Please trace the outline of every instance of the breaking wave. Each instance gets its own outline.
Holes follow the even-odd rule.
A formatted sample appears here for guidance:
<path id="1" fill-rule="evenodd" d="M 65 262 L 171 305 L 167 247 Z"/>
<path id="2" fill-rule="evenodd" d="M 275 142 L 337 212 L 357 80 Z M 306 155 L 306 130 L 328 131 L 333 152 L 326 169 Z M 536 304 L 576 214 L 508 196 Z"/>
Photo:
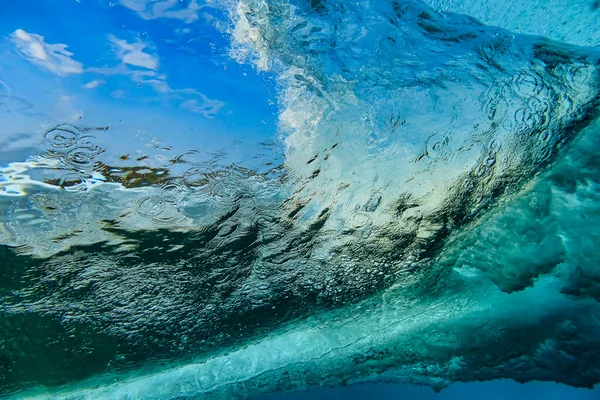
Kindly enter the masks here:
<path id="1" fill-rule="evenodd" d="M 432 2 L 433 9 L 418 1 L 242 0 L 226 3 L 232 58 L 276 75 L 280 110 L 278 139 L 286 151 L 283 164 L 267 170 L 252 170 L 200 158 L 193 152 L 151 164 L 110 165 L 95 137 L 106 128 L 59 125 L 44 132 L 38 155 L 0 170 L 0 258 L 0 312 L 0 387 L 6 395 L 57 398 L 243 398 L 272 392 L 373 381 L 411 382 L 441 388 L 453 382 L 510 378 L 518 381 L 549 380 L 588 388 L 600 382 L 600 303 L 599 240 L 600 168 L 596 155 L 600 142 L 598 115 L 600 83 L 600 50 L 482 24 L 470 16 L 443 11 L 445 2 Z M 579 34 L 580 45 L 594 39 Z"/>

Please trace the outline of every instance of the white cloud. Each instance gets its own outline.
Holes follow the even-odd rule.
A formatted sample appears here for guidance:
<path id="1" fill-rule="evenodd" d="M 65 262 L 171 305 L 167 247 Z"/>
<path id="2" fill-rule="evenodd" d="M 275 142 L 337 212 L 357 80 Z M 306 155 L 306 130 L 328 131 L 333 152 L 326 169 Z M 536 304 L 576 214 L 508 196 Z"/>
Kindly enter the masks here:
<path id="1" fill-rule="evenodd" d="M 121 64 L 114 67 L 92 67 L 86 70 L 88 72 L 95 73 L 107 76 L 122 75 L 130 76 L 132 80 L 137 82 L 144 81 L 148 77 L 153 78 L 157 76 L 157 72 L 152 70 L 148 70 L 132 69 L 125 64 Z"/>
<path id="2" fill-rule="evenodd" d="M 207 117 L 214 117 L 219 110 L 224 106 L 223 102 L 210 99 L 198 92 L 192 89 L 174 89 L 168 84 L 166 75 L 162 74 L 158 71 L 159 64 L 157 55 L 145 52 L 154 48 L 151 44 L 138 40 L 132 44 L 128 42 L 111 35 L 109 39 L 116 49 L 117 56 L 122 64 L 114 68 L 100 69 L 96 71 L 108 75 L 117 74 L 130 75 L 132 80 L 145 86 L 150 86 L 158 93 L 164 96 L 165 100 L 178 102 L 180 107 L 192 112 L 201 114 Z M 130 66 L 138 67 L 143 69 L 131 69 Z"/>
<path id="3" fill-rule="evenodd" d="M 132 42 L 109 35 L 108 39 L 113 48 L 118 64 L 113 66 L 91 67 L 85 71 L 88 72 L 108 76 L 120 75 L 129 76 L 131 80 L 139 84 L 145 84 L 154 80 L 163 81 L 167 78 L 163 75 L 159 74 L 159 59 L 155 51 L 155 47 L 152 43 L 142 41 L 138 39 Z M 90 88 L 94 88 L 105 81 L 93 81 L 83 86 Z"/>
<path id="4" fill-rule="evenodd" d="M 153 80 L 148 80 L 143 83 L 147 84 L 154 88 L 158 93 L 164 94 L 168 94 L 173 93 L 173 89 L 169 86 L 165 79 L 151 79 Z"/>
<path id="5" fill-rule="evenodd" d="M 79 74 L 83 72 L 83 65 L 79 62 L 72 59 L 73 54 L 65 49 L 69 46 L 65 44 L 49 44 L 45 42 L 44 37 L 36 34 L 29 33 L 21 29 L 17 29 L 11 34 L 10 39 L 15 45 L 18 52 L 25 58 L 33 63 L 49 70 L 55 74 L 60 76 L 64 76 L 72 74 Z"/>
<path id="6" fill-rule="evenodd" d="M 201 114 L 208 118 L 214 117 L 221 109 L 226 104 L 223 102 L 218 100 L 210 99 L 204 95 L 192 89 L 182 89 L 184 90 L 173 91 L 173 97 L 176 99 L 181 101 L 180 107 L 192 112 Z"/>
<path id="7" fill-rule="evenodd" d="M 108 39 L 113 46 L 119 64 L 112 66 L 84 68 L 82 64 L 72 58 L 73 54 L 66 50 L 68 46 L 64 44 L 49 44 L 45 42 L 44 37 L 19 29 L 10 34 L 10 39 L 14 44 L 18 52 L 29 61 L 50 71 L 60 76 L 66 76 L 71 74 L 92 73 L 106 76 L 121 75 L 129 76 L 132 81 L 150 87 L 167 102 L 194 113 L 200 114 L 212 119 L 226 104 L 221 101 L 212 99 L 193 89 L 173 89 L 167 81 L 167 76 L 159 70 L 160 65 L 158 57 L 152 44 L 138 39 L 132 42 L 109 35 Z M 139 7 L 152 3 L 153 15 L 159 15 L 169 17 L 168 9 L 174 5 L 176 1 L 166 0 L 162 1 L 144 0 L 122 0 L 129 4 L 130 8 Z M 93 89 L 105 83 L 103 79 L 92 79 L 83 84 L 84 88 Z M 127 92 L 121 89 L 111 92 L 110 96 L 116 99 L 123 99 L 127 97 Z M 63 97 L 58 103 L 62 106 L 70 103 L 73 97 Z M 83 118 L 82 112 L 75 112 L 73 118 Z M 185 10 L 189 10 L 192 5 L 197 3 L 193 0 Z"/>
<path id="8" fill-rule="evenodd" d="M 125 40 L 119 39 L 112 35 L 109 35 L 109 40 L 115 45 L 117 56 L 122 62 L 124 64 L 151 70 L 157 70 L 159 65 L 158 57 L 154 54 L 151 54 L 142 50 L 146 49 L 150 50 L 150 45 L 139 40 L 133 43 L 129 43 Z"/>
<path id="9" fill-rule="evenodd" d="M 182 20 L 187 23 L 191 23 L 198 20 L 200 11 L 207 7 L 217 7 L 216 1 L 206 0 L 190 0 L 186 7 L 181 0 L 120 0 L 120 4 L 137 12 L 140 17 L 144 19 L 151 19 L 166 18 Z"/>
<path id="10" fill-rule="evenodd" d="M 93 89 L 104 83 L 103 81 L 97 80 L 93 80 L 83 85 L 83 87 L 89 89 Z"/>
<path id="11" fill-rule="evenodd" d="M 127 97 L 125 91 L 121 89 L 118 89 L 110 93 L 111 96 L 116 99 L 124 99 Z"/>

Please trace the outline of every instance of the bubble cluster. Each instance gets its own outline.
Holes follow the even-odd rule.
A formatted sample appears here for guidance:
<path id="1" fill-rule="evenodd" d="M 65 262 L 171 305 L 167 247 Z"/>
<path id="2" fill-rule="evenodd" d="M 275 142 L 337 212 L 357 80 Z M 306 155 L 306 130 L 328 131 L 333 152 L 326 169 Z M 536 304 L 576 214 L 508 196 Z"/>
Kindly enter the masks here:
<path id="1" fill-rule="evenodd" d="M 506 82 L 496 82 L 482 97 L 482 111 L 493 124 L 494 129 L 501 128 L 504 132 L 499 136 L 509 136 L 516 137 L 533 136 L 534 141 L 539 142 L 539 147 L 548 140 L 551 134 L 552 116 L 557 107 L 564 107 L 572 102 L 569 98 L 563 96 L 562 102 L 557 102 L 558 96 L 546 81 L 542 73 L 532 69 L 521 72 Z"/>
<path id="2" fill-rule="evenodd" d="M 63 189 L 70 192 L 83 192 L 87 190 L 87 186 L 85 178 L 79 173 L 68 173 L 63 175 L 59 178 L 58 185 Z"/>
<path id="3" fill-rule="evenodd" d="M 138 199 L 135 204 L 136 211 L 139 215 L 148 219 L 156 224 L 174 224 L 181 221 L 186 217 L 180 212 L 182 200 L 187 193 L 188 188 L 179 181 L 172 181 L 165 184 L 158 185 L 153 191 L 151 195 L 144 196 Z"/>
<path id="4" fill-rule="evenodd" d="M 47 130 L 39 144 L 43 152 L 39 155 L 42 160 L 56 161 L 51 164 L 63 174 L 56 183 L 59 187 L 71 192 L 83 192 L 87 191 L 92 173 L 98 156 L 104 152 L 104 149 L 94 144 L 94 136 L 90 133 L 95 130 L 104 130 L 107 128 L 84 128 L 71 124 L 60 124 Z"/>
<path id="5" fill-rule="evenodd" d="M 69 124 L 61 124 L 50 129 L 45 132 L 43 140 L 41 144 L 44 149 L 48 151 L 66 151 L 76 147 L 79 139 L 83 136 L 82 132 L 79 127 Z"/>
<path id="6" fill-rule="evenodd" d="M 576 91 L 583 91 L 587 92 L 590 91 L 590 84 L 593 84 L 597 77 L 597 73 L 591 65 L 587 64 L 580 64 L 578 65 L 561 65 L 558 67 L 556 72 L 560 73 L 561 70 L 569 86 Z"/>

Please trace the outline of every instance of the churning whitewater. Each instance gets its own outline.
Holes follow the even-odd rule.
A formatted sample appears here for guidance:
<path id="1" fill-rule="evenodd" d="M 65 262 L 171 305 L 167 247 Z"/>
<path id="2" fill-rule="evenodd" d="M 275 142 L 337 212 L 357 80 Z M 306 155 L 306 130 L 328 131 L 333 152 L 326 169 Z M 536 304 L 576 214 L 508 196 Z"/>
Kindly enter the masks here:
<path id="1" fill-rule="evenodd" d="M 222 5 L 227 18 L 217 25 L 232 41 L 228 56 L 276 76 L 279 102 L 279 140 L 285 151 L 284 163 L 264 173 L 230 166 L 178 163 L 136 184 L 112 173 L 94 137 L 102 128 L 62 124 L 45 131 L 39 154 L 0 169 L 1 205 L 6 211 L 0 226 L 0 333 L 0 368 L 0 394 L 17 398 L 118 399 L 246 398 L 274 392 L 375 381 L 415 383 L 440 389 L 453 382 L 510 378 L 520 382 L 548 380 L 586 388 L 600 382 L 600 230 L 600 165 L 596 156 L 600 143 L 600 54 L 593 27 L 572 36 L 555 26 L 539 33 L 522 24 L 506 25 L 480 4 L 473 18 L 443 1 L 389 0 L 231 0 Z M 21 223 L 14 215 L 25 212 L 43 216 L 43 226 Z M 59 180 L 36 180 L 41 169 L 60 171 Z M 36 362 L 56 366 L 40 373 Z"/>

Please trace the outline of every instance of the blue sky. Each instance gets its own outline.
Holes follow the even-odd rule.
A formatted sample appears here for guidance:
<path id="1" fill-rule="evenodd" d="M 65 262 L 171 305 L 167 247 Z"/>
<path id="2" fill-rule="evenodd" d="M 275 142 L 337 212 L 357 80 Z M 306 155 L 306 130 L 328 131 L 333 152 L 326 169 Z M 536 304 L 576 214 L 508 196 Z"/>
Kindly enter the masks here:
<path id="1" fill-rule="evenodd" d="M 3 2 L 0 23 L 0 118 L 4 120 L 0 142 L 19 134 L 30 133 L 34 139 L 45 126 L 65 122 L 76 122 L 87 125 L 120 127 L 119 146 L 114 145 L 115 138 L 111 136 L 112 146 L 125 151 L 142 131 L 144 136 L 178 148 L 182 152 L 190 149 L 227 147 L 241 138 L 255 142 L 273 137 L 276 132 L 276 100 L 273 79 L 265 73 L 258 74 L 249 66 L 239 64 L 228 56 L 228 40 L 214 26 L 223 23 L 222 10 L 205 0 L 25 0 L 17 2 Z M 24 150 L 12 153 L 21 158 Z M 0 162 L 6 162 L 6 154 Z"/>

